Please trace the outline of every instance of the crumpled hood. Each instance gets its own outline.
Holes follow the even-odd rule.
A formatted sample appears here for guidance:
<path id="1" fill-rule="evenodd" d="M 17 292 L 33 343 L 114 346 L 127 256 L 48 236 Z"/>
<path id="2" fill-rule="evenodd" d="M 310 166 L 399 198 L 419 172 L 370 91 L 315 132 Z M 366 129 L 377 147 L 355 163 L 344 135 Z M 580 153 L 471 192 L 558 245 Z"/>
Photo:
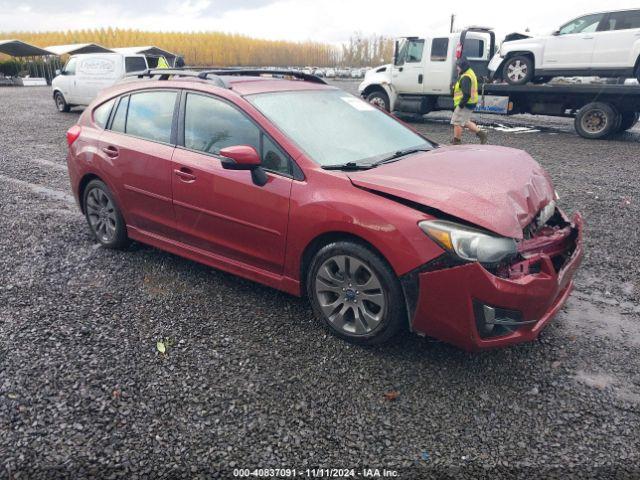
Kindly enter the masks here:
<path id="1" fill-rule="evenodd" d="M 349 177 L 355 186 L 395 196 L 430 207 L 477 225 L 503 236 L 519 239 L 523 238 L 523 230 L 546 204 L 554 199 L 554 188 L 551 180 L 541 166 L 524 151 L 504 147 L 478 146 L 441 147 L 432 151 L 414 155 L 370 170 L 350 172 Z"/>

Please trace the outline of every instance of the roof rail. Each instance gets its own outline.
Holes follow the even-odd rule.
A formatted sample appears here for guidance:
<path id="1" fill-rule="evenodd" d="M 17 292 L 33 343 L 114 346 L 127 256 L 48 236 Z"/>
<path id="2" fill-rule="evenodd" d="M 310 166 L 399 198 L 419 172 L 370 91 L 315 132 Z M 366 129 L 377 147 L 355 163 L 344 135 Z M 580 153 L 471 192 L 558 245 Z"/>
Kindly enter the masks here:
<path id="1" fill-rule="evenodd" d="M 226 75 L 233 76 L 254 76 L 267 75 L 287 77 L 293 77 L 301 80 L 319 84 L 326 84 L 326 82 L 317 76 L 296 71 L 283 69 L 259 69 L 229 68 L 227 69 L 223 68 L 221 69 L 211 69 L 203 70 L 199 73 L 220 76 Z"/>
<path id="2" fill-rule="evenodd" d="M 174 68 L 168 69 L 149 69 L 137 72 L 132 72 L 127 76 L 141 78 L 158 76 L 160 80 L 168 80 L 170 76 L 187 77 L 193 77 L 205 80 L 211 80 L 218 86 L 225 88 L 229 88 L 226 82 L 219 76 L 255 76 L 266 75 L 286 77 L 293 77 L 301 80 L 319 84 L 326 84 L 326 82 L 317 76 L 291 70 L 265 69 L 239 69 L 235 68 L 203 69 L 201 70 Z"/>
<path id="3" fill-rule="evenodd" d="M 170 76 L 185 77 L 193 77 L 205 80 L 211 80 L 218 86 L 224 88 L 229 88 L 225 81 L 216 75 L 207 71 L 197 71 L 189 69 L 172 68 L 168 69 L 164 69 L 148 69 L 137 72 L 133 72 L 128 75 L 130 77 L 136 77 L 140 79 L 147 77 L 151 78 L 158 75 L 159 80 L 168 80 Z"/>

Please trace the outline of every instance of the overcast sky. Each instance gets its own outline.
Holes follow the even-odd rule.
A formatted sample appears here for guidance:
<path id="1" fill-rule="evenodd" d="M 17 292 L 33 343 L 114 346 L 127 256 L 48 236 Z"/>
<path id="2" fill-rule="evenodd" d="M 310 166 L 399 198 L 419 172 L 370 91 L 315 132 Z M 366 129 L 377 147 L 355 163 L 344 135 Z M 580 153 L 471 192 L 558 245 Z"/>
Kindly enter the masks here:
<path id="1" fill-rule="evenodd" d="M 548 33 L 563 23 L 581 14 L 607 9 L 640 8 L 638 0 L 527 0 L 496 1 L 464 0 L 432 2 L 425 0 L 148 0 L 0 0 L 0 31 L 31 30 L 61 30 L 107 27 L 137 28 L 146 30 L 223 31 L 270 39 L 309 40 L 337 43 L 344 41 L 356 30 L 366 34 L 376 33 L 390 36 L 423 35 L 430 32 L 447 30 L 451 13 L 457 14 L 456 25 L 460 27 L 472 24 L 496 27 L 500 40 L 505 33 L 523 30 L 528 27 L 535 33 Z"/>

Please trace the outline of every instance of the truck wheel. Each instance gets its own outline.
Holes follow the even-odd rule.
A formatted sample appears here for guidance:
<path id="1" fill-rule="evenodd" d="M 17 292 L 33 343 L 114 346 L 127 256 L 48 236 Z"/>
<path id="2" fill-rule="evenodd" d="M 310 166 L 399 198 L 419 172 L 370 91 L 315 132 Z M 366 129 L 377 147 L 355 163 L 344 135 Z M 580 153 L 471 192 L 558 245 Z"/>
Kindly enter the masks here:
<path id="1" fill-rule="evenodd" d="M 619 119 L 619 114 L 611 105 L 599 102 L 592 102 L 582 107 L 578 112 L 575 119 L 575 128 L 579 135 L 585 138 L 592 139 L 596 139 L 603 138 L 615 132 Z"/>
<path id="2" fill-rule="evenodd" d="M 533 78 L 534 70 L 534 65 L 532 59 L 528 56 L 518 55 L 508 59 L 505 63 L 503 68 L 503 77 L 506 81 L 508 83 L 512 85 L 522 85 L 527 83 Z"/>
<path id="3" fill-rule="evenodd" d="M 621 113 L 621 122 L 618 131 L 620 132 L 628 130 L 634 126 L 638 121 L 640 117 L 640 112 L 631 112 L 627 111 Z"/>
<path id="4" fill-rule="evenodd" d="M 367 95 L 366 100 L 370 103 L 388 112 L 390 111 L 390 101 L 388 96 L 385 91 L 377 90 Z"/>
<path id="5" fill-rule="evenodd" d="M 57 108 L 59 112 L 69 112 L 70 110 L 70 106 L 66 101 L 62 93 L 58 91 L 54 95 L 54 100 Z"/>

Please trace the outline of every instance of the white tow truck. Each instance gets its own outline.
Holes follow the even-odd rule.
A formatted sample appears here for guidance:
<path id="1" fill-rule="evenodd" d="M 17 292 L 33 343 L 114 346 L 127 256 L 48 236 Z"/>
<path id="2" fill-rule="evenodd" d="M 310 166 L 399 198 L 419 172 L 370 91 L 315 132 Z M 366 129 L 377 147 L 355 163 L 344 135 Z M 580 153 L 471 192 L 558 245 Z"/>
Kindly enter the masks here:
<path id="1" fill-rule="evenodd" d="M 466 57 L 479 79 L 479 99 L 476 112 L 507 115 L 525 113 L 558 116 L 573 117 L 576 131 L 583 137 L 594 139 L 601 138 L 632 128 L 638 120 L 640 109 L 640 86 L 634 85 L 590 84 L 535 84 L 515 85 L 490 83 L 488 66 L 496 51 L 495 35 L 492 29 L 485 27 L 469 27 L 459 32 L 421 37 L 400 37 L 395 42 L 393 63 L 377 67 L 368 71 L 359 87 L 360 95 L 372 104 L 391 112 L 416 115 L 423 115 L 433 111 L 453 109 L 452 86 L 456 78 L 455 62 L 462 56 Z"/>

